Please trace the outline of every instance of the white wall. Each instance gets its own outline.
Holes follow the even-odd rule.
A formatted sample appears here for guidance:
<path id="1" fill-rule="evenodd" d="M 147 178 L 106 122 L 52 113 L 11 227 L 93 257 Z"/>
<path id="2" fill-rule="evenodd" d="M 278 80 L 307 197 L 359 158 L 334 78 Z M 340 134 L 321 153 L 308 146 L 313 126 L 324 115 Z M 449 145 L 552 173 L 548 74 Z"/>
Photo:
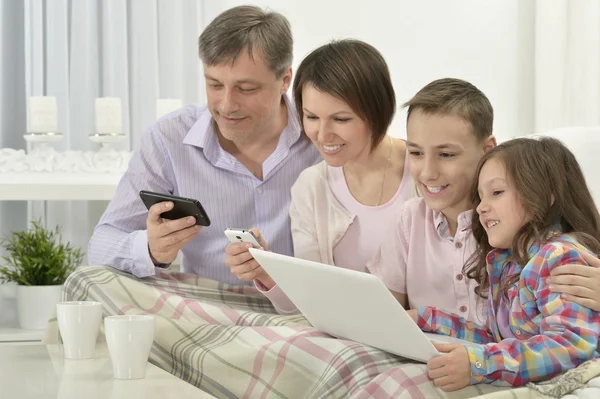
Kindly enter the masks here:
<path id="1" fill-rule="evenodd" d="M 294 68 L 313 49 L 335 38 L 357 38 L 372 44 L 382 52 L 389 64 L 399 105 L 406 101 L 428 82 L 441 77 L 456 77 L 470 81 L 486 93 L 495 109 L 495 133 L 501 138 L 531 133 L 533 129 L 533 34 L 534 30 L 533 5 L 532 0 L 462 0 L 458 1 L 432 0 L 419 1 L 409 0 L 386 1 L 382 0 L 335 0 L 331 1 L 317 0 L 272 0 L 255 3 L 284 14 L 291 21 L 295 42 Z M 229 8 L 246 3 L 242 1 L 228 0 L 208 1 L 204 2 L 204 21 L 208 22 L 221 12 Z M 389 132 L 394 136 L 405 137 L 405 112 L 399 111 Z"/>

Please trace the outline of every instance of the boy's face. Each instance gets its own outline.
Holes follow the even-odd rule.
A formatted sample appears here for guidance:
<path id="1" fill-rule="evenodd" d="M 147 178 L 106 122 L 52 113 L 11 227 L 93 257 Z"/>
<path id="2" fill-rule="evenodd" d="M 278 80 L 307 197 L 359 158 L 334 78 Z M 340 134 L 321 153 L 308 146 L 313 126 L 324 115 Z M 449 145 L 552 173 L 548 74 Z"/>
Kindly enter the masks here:
<path id="1" fill-rule="evenodd" d="M 480 217 L 480 221 L 488 236 L 488 243 L 495 248 L 511 248 L 515 236 L 519 230 L 527 222 L 526 213 L 514 187 L 509 182 L 504 164 L 495 157 L 485 162 L 481 169 L 478 182 L 478 193 L 481 201 L 477 208 Z"/>
<path id="2" fill-rule="evenodd" d="M 496 145 L 495 139 L 492 135 L 484 140 L 478 139 L 471 131 L 470 126 L 460 117 L 450 114 L 435 114 L 424 113 L 420 108 L 412 111 L 407 124 L 407 140 L 409 155 L 408 165 L 414 181 L 428 206 L 432 209 L 442 212 L 448 218 L 457 220 L 459 214 L 471 208 L 470 190 L 478 162 L 483 153 Z"/>

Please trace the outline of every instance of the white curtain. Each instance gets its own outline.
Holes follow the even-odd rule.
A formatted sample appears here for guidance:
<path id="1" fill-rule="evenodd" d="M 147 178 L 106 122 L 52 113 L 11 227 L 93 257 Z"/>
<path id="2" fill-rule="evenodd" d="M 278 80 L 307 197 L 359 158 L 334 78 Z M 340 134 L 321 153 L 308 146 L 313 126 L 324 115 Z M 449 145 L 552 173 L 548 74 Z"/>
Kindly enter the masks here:
<path id="1" fill-rule="evenodd" d="M 24 15 L 24 5 L 22 1 L 0 1 L 0 147 L 23 148 L 25 143 L 21 134 L 26 130 L 25 98 L 25 78 L 24 33 L 23 25 Z M 22 229 L 26 226 L 27 207 L 25 203 L 19 202 L 0 202 L 0 235 L 4 235 L 13 230 Z"/>
<path id="2" fill-rule="evenodd" d="M 22 135 L 26 132 L 26 99 L 30 96 L 56 96 L 58 108 L 58 125 L 65 138 L 54 145 L 57 150 L 92 150 L 98 147 L 87 138 L 95 129 L 95 97 L 121 97 L 123 112 L 123 130 L 128 139 L 115 147 L 120 150 L 135 150 L 143 131 L 156 120 L 156 99 L 161 98 L 180 98 L 184 104 L 204 101 L 202 70 L 197 54 L 197 39 L 203 28 L 202 0 L 1 0 L 0 5 L 0 127 L 0 141 L 3 147 L 26 148 Z M 53 202 L 46 204 L 31 203 L 28 212 L 26 203 L 4 203 L 0 204 L 0 231 L 2 235 L 12 230 L 26 227 L 28 218 L 36 218 L 45 209 L 48 226 L 61 225 L 66 239 L 85 249 L 92 230 L 105 206 L 106 202 Z"/>
<path id="3" fill-rule="evenodd" d="M 201 72 L 196 43 L 202 28 L 202 0 L 24 0 L 26 76 L 26 96 L 51 95 L 57 98 L 59 113 L 59 128 L 66 138 L 56 146 L 78 150 L 95 149 L 87 136 L 94 131 L 94 102 L 96 97 L 119 97 L 122 101 L 124 116 L 124 133 L 129 135 L 129 140 L 122 145 L 122 149 L 134 149 L 143 130 L 155 120 L 157 98 L 180 98 L 185 103 L 202 101 Z"/>
<path id="4" fill-rule="evenodd" d="M 536 0 L 535 9 L 534 98 L 534 132 L 541 133 L 557 128 L 569 126 L 600 126 L 600 0 Z"/>

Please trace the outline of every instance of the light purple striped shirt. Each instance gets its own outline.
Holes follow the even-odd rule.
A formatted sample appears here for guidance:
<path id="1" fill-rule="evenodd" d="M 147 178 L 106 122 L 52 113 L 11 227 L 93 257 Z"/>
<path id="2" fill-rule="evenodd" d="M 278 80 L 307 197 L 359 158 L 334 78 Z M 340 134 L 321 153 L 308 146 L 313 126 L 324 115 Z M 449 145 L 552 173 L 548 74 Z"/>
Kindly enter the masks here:
<path id="1" fill-rule="evenodd" d="M 209 216 L 211 225 L 202 229 L 182 250 L 182 271 L 231 284 L 252 284 L 238 280 L 225 264 L 225 247 L 229 242 L 222 231 L 227 228 L 259 228 L 272 250 L 277 253 L 293 255 L 289 210 L 291 188 L 302 170 L 322 160 L 318 151 L 302 133 L 292 102 L 284 95 L 288 110 L 288 123 L 281 135 L 276 149 L 263 163 L 263 181 L 258 179 L 230 154 L 224 151 L 218 142 L 211 114 L 206 106 L 190 105 L 165 116 L 155 123 L 142 137 L 140 148 L 133 156 L 128 168 L 119 184 L 115 195 L 94 231 L 88 246 L 87 256 L 90 264 L 108 265 L 140 277 L 153 275 L 155 270 L 149 255 L 146 226 L 147 210 L 138 195 L 141 189 L 199 199 Z"/>

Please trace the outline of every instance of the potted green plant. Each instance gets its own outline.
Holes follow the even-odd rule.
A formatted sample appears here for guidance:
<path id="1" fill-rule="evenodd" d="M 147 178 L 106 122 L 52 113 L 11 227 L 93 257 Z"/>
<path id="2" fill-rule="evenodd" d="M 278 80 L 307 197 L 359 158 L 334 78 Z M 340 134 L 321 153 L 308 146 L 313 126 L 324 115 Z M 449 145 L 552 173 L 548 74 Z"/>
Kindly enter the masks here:
<path id="1" fill-rule="evenodd" d="M 68 242 L 63 244 L 61 232 L 58 226 L 53 230 L 47 229 L 39 222 L 32 222 L 31 228 L 26 231 L 13 232 L 5 238 L 0 239 L 0 244 L 7 252 L 9 256 L 2 257 L 5 264 L 0 269 L 0 281 L 5 282 L 11 281 L 17 283 L 17 308 L 19 324 L 22 329 L 44 329 L 50 317 L 59 298 L 63 284 L 70 273 L 81 264 L 83 257 L 81 250 L 73 247 Z"/>

